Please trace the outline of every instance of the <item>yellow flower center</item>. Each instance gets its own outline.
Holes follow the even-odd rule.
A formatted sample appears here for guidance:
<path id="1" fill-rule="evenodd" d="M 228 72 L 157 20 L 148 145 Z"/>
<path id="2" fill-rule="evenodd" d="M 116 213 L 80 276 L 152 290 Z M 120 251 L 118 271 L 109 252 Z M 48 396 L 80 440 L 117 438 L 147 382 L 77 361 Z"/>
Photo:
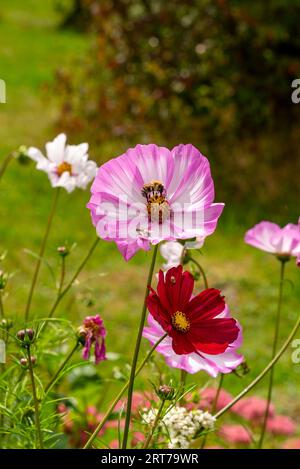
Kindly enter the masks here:
<path id="1" fill-rule="evenodd" d="M 148 184 L 144 185 L 141 192 L 147 201 L 147 209 L 149 221 L 153 220 L 157 221 L 161 224 L 170 214 L 170 206 L 168 201 L 167 201 L 165 188 L 162 182 L 153 180 Z"/>
<path id="2" fill-rule="evenodd" d="M 174 315 L 172 317 L 172 324 L 175 329 L 181 332 L 187 332 L 190 328 L 190 323 L 186 316 L 183 312 L 179 311 L 176 311 Z"/>
<path id="3" fill-rule="evenodd" d="M 56 171 L 57 175 L 60 176 L 65 172 L 69 172 L 70 176 L 72 173 L 72 167 L 69 163 L 65 162 L 62 162 L 61 164 L 57 166 Z"/>

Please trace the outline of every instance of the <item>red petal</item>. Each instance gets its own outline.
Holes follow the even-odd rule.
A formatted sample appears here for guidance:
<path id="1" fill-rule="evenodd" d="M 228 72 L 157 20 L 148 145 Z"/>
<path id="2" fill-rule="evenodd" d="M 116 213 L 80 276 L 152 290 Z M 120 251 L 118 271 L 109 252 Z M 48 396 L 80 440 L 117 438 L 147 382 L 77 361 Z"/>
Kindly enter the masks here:
<path id="1" fill-rule="evenodd" d="M 171 335 L 173 339 L 172 342 L 172 346 L 175 353 L 179 355 L 186 354 L 188 354 L 196 351 L 195 347 L 194 346 L 190 341 L 187 336 L 188 335 L 183 333 L 179 333 L 176 331 L 172 330 Z"/>
<path id="2" fill-rule="evenodd" d="M 165 283 L 164 273 L 161 269 L 159 272 L 159 279 L 157 287 L 157 292 L 161 302 L 163 305 L 166 310 L 171 311 L 171 305 L 169 300 Z"/>
<path id="3" fill-rule="evenodd" d="M 169 269 L 166 274 L 165 281 L 166 292 L 168 297 L 170 306 L 171 308 L 170 312 L 173 313 L 177 311 L 183 311 L 191 297 L 194 285 L 194 280 L 192 275 L 188 272 L 182 272 L 182 265 Z"/>
<path id="4" fill-rule="evenodd" d="M 229 345 L 228 343 L 220 344 L 213 344 L 215 343 L 208 344 L 204 344 L 198 343 L 197 346 L 198 350 L 197 351 L 207 354 L 212 355 L 217 355 L 221 354 L 225 352 Z"/>
<path id="5" fill-rule="evenodd" d="M 167 331 L 170 326 L 171 328 L 171 318 L 167 311 L 163 306 L 160 301 L 160 298 L 155 294 L 157 293 L 151 293 L 147 298 L 146 302 L 148 310 L 155 320 Z"/>
<path id="6" fill-rule="evenodd" d="M 223 311 L 225 307 L 225 303 L 224 298 L 220 295 L 220 291 L 216 289 L 211 288 L 205 290 L 192 299 L 185 310 L 185 313 L 191 321 L 197 321 L 211 319 L 216 317 Z"/>
<path id="7" fill-rule="evenodd" d="M 197 349 L 199 344 L 211 344 L 209 343 L 223 344 L 227 343 L 229 344 L 235 341 L 238 335 L 239 331 L 235 320 L 231 318 L 222 318 L 218 319 L 215 319 L 204 321 L 196 325 L 192 322 L 190 331 L 187 334 Z"/>

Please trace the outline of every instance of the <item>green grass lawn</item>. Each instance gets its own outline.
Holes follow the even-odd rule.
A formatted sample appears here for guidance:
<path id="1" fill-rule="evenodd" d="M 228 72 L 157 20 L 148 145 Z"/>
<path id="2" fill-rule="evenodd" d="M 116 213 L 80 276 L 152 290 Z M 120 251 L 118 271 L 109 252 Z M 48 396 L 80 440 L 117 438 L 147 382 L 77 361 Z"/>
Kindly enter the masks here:
<path id="1" fill-rule="evenodd" d="M 61 64 L 66 65 L 88 51 L 89 37 L 56 28 L 59 20 L 53 8 L 55 1 L 45 0 L 2 0 L 0 7 L 0 77 L 7 83 L 7 104 L 0 104 L 0 161 L 9 152 L 22 144 L 42 147 L 46 141 L 54 137 L 53 123 L 57 114 L 57 105 L 44 90 L 45 86 L 53 81 L 54 70 Z M 270 359 L 279 272 L 279 261 L 244 244 L 243 237 L 247 227 L 232 221 L 238 219 L 227 205 L 217 231 L 205 244 L 202 256 L 198 253 L 198 259 L 206 270 L 210 285 L 222 288 L 233 315 L 239 319 L 244 329 L 244 341 L 243 352 L 251 370 L 248 376 L 242 380 L 234 376 L 225 377 L 225 388 L 236 393 L 258 373 Z M 108 331 L 108 350 L 123 355 L 114 364 L 122 369 L 132 355 L 133 339 L 139 318 L 150 254 L 139 252 L 127 265 L 113 243 L 101 242 L 95 254 L 61 307 L 59 313 L 77 323 L 87 314 L 99 312 L 105 320 Z M 6 315 L 18 316 L 21 325 L 27 291 L 35 260 L 26 250 L 38 251 L 53 193 L 45 174 L 35 170 L 33 165 L 23 166 L 13 162 L 1 182 L 0 229 L 0 252 L 8 250 L 4 268 L 13 273 L 5 303 Z M 58 273 L 57 246 L 66 242 L 78 244 L 68 260 L 68 273 L 72 273 L 96 236 L 86 206 L 90 191 L 79 191 L 69 194 L 62 192 L 46 254 L 50 266 Z M 298 397 L 300 366 L 291 362 L 291 347 L 276 369 L 274 400 L 282 412 L 289 412 L 300 421 L 300 403 Z M 300 273 L 293 260 L 287 267 L 287 278 L 280 336 L 282 342 L 292 327 L 299 313 Z M 44 264 L 33 306 L 33 313 L 45 317 L 51 305 L 55 284 L 48 267 Z M 189 378 L 190 382 L 206 383 L 207 376 L 201 373 L 197 376 Z M 108 377 L 111 370 L 111 363 L 106 363 L 99 372 Z M 258 386 L 257 393 L 265 395 L 265 384 Z M 91 157 L 100 151 L 91 146 Z M 103 158 L 116 156 L 107 152 Z"/>

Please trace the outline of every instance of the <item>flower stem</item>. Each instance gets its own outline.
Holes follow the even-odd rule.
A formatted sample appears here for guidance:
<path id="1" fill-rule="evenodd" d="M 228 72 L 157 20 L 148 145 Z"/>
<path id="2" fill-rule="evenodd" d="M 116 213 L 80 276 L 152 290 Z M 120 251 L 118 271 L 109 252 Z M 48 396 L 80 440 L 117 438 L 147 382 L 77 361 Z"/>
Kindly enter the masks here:
<path id="1" fill-rule="evenodd" d="M 295 325 L 287 339 L 283 345 L 274 357 L 259 375 L 237 396 L 229 403 L 215 415 L 215 418 L 219 418 L 225 413 L 242 398 L 256 386 L 272 368 L 277 362 L 281 357 L 288 347 L 295 336 L 300 326 L 300 314 Z"/>
<path id="2" fill-rule="evenodd" d="M 163 399 L 157 413 L 155 420 L 147 437 L 143 446 L 143 449 L 147 449 L 151 441 L 156 428 L 161 418 L 165 402 L 165 399 Z"/>
<path id="3" fill-rule="evenodd" d="M 191 256 L 189 260 L 195 264 L 199 271 L 199 272 L 202 276 L 204 284 L 205 289 L 208 289 L 208 283 L 206 275 L 204 270 L 198 261 L 197 261 L 193 258 Z"/>
<path id="4" fill-rule="evenodd" d="M 85 445 L 83 449 L 88 449 L 91 445 L 103 427 L 113 411 L 115 407 L 129 386 L 129 380 L 120 391 L 108 409 L 102 420 L 98 425 L 93 433 Z M 166 338 L 167 334 L 164 334 L 153 346 L 147 354 L 141 363 L 136 370 L 135 377 L 140 373 L 144 366 L 152 355 L 158 345 Z"/>
<path id="5" fill-rule="evenodd" d="M 57 381 L 61 372 L 62 372 L 66 365 L 72 357 L 75 352 L 78 348 L 79 347 L 79 343 L 77 340 L 76 343 L 74 347 L 71 350 L 65 359 L 52 378 L 45 388 L 44 392 L 45 392 L 46 395 L 47 393 Z"/>
<path id="6" fill-rule="evenodd" d="M 186 384 L 187 374 L 187 372 L 185 370 L 181 369 L 180 374 L 180 388 L 183 393 Z M 184 396 L 180 401 L 181 402 L 179 403 L 183 405 L 185 398 L 184 400 Z"/>
<path id="7" fill-rule="evenodd" d="M 58 291 L 57 295 L 59 296 L 61 294 L 64 283 L 65 275 L 65 257 L 64 255 L 61 259 L 61 272 L 60 279 L 58 287 Z"/>
<path id="8" fill-rule="evenodd" d="M 281 260 L 280 273 L 279 290 L 277 310 L 276 317 L 274 335 L 273 343 L 272 352 L 271 358 L 273 359 L 276 353 L 278 341 L 280 323 L 281 309 L 283 294 L 284 273 L 285 269 L 285 261 Z M 272 367 L 270 372 L 268 389 L 267 402 L 266 408 L 263 421 L 260 438 L 258 444 L 258 449 L 261 449 L 263 444 L 266 428 L 268 418 L 269 414 L 272 396 L 272 392 L 274 376 L 274 367 Z"/>
<path id="9" fill-rule="evenodd" d="M 28 365 L 31 382 L 35 411 L 35 416 L 36 438 L 36 446 L 40 448 L 41 450 L 43 447 L 43 442 L 41 428 L 40 424 L 39 409 L 39 402 L 37 398 L 36 388 L 34 375 L 32 361 L 31 363 L 31 358 L 30 345 L 28 345 L 27 348 Z"/>
<path id="10" fill-rule="evenodd" d="M 146 315 L 147 308 L 146 301 L 149 293 L 148 288 L 151 285 L 152 281 L 155 264 L 158 248 L 158 244 L 154 246 L 154 248 L 146 286 L 143 306 L 141 316 L 138 334 L 135 347 L 131 368 L 128 390 L 127 408 L 126 415 L 124 431 L 122 446 L 123 449 L 126 449 L 128 437 L 130 421 L 131 416 L 132 398 L 135 376 L 136 368 L 140 347 L 142 336 Z"/>
<path id="11" fill-rule="evenodd" d="M 29 316 L 30 308 L 34 292 L 38 277 L 42 260 L 43 258 L 47 242 L 51 227 L 58 200 L 59 193 L 61 188 L 57 188 L 54 192 L 54 195 L 51 208 L 49 215 L 45 233 L 42 242 L 40 249 L 39 256 L 37 260 L 35 269 L 27 302 L 25 312 L 25 321 L 27 321 Z"/>
<path id="12" fill-rule="evenodd" d="M 4 313 L 4 309 L 2 295 L 2 290 L 0 290 L 0 319 L 4 319 L 5 315 Z"/>
<path id="13" fill-rule="evenodd" d="M 3 176 L 10 162 L 13 158 L 13 154 L 8 154 L 4 159 L 2 165 L 0 167 L 0 181 Z"/>
<path id="14" fill-rule="evenodd" d="M 217 408 L 217 406 L 221 390 L 223 385 L 224 377 L 225 375 L 222 373 L 221 373 L 217 390 L 212 406 L 212 414 L 214 414 Z"/>
<path id="15" fill-rule="evenodd" d="M 50 318 L 52 317 L 61 300 L 70 289 L 80 273 L 84 267 L 91 256 L 100 240 L 101 239 L 97 237 L 96 239 L 89 250 L 87 254 L 79 266 L 71 279 L 64 289 L 61 289 L 58 293 L 57 297 L 52 307 L 48 316 Z"/>
<path id="16" fill-rule="evenodd" d="M 219 398 L 223 383 L 224 377 L 225 375 L 222 373 L 221 372 L 219 382 L 215 397 L 212 404 L 212 409 L 211 411 L 212 415 L 215 413 L 217 406 Z M 204 435 L 201 447 L 201 449 L 204 449 L 207 439 L 207 435 L 208 434 Z"/>

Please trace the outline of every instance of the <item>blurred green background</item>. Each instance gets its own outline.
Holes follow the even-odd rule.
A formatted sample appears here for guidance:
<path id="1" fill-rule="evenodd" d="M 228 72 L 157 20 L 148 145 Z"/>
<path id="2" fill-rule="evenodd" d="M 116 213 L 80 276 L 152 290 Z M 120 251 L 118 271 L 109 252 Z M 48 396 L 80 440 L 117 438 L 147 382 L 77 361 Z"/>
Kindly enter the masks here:
<path id="1" fill-rule="evenodd" d="M 236 393 L 264 367 L 270 357 L 279 271 L 279 264 L 274 258 L 243 243 L 245 230 L 263 218 L 283 224 L 297 221 L 300 211 L 299 106 L 291 102 L 291 81 L 300 76 L 300 39 L 297 31 L 300 9 L 299 1 L 275 0 L 271 2 L 205 0 L 165 2 L 161 0 L 108 1 L 0 0 L 0 78 L 6 81 L 8 103 L 0 105 L 0 162 L 21 144 L 42 147 L 60 131 L 67 132 L 71 143 L 90 142 L 90 157 L 100 163 L 119 154 L 130 145 L 152 141 L 169 147 L 181 142 L 195 144 L 210 160 L 216 187 L 216 200 L 225 202 L 226 206 L 215 234 L 207 240 L 199 259 L 206 270 L 210 284 L 223 289 L 232 312 L 244 326 L 244 353 L 251 371 L 243 381 L 234 376 L 226 377 L 225 387 Z M 101 313 L 108 329 L 108 350 L 122 354 L 115 364 L 122 368 L 132 355 L 132 332 L 138 321 L 150 254 L 140 252 L 126 265 L 113 243 L 102 242 L 73 290 L 60 309 L 60 313 L 78 323 L 87 314 Z M 38 251 L 52 197 L 52 192 L 47 177 L 30 165 L 23 166 L 14 161 L 1 181 L 0 228 L 0 251 L 9 251 L 2 267 L 14 273 L 4 302 L 7 315 L 18 315 L 21 320 L 34 262 L 27 250 Z M 78 244 L 68 261 L 68 272 L 72 273 L 95 237 L 86 206 L 90 191 L 79 191 L 62 194 L 47 250 L 47 260 L 56 273 L 58 266 L 56 247 L 66 242 Z M 282 412 L 287 412 L 300 421 L 300 403 L 298 397 L 300 365 L 291 363 L 291 348 L 276 369 L 274 400 Z M 281 335 L 282 341 L 299 313 L 299 273 L 293 261 L 288 265 Z M 51 305 L 55 284 L 49 269 L 45 264 L 33 305 L 34 313 L 45 317 Z M 98 374 L 109 375 L 112 364 L 106 363 L 98 367 Z M 189 380 L 204 383 L 208 377 L 201 373 Z M 265 396 L 265 385 L 260 385 L 257 392 Z"/>

